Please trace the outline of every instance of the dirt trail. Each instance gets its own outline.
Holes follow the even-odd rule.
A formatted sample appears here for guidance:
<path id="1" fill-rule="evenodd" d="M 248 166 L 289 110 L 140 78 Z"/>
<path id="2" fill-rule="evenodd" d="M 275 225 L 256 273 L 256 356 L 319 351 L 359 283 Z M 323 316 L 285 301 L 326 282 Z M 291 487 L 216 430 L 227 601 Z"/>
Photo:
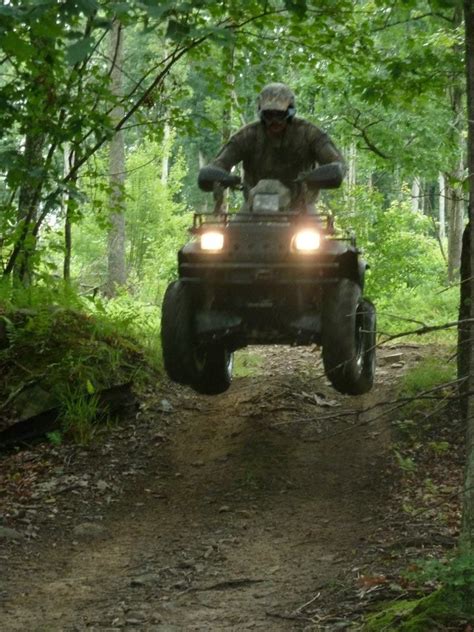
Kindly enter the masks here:
<path id="1" fill-rule="evenodd" d="M 318 355 L 308 350 L 272 348 L 261 350 L 266 364 L 256 377 L 237 378 L 228 393 L 214 398 L 195 395 L 185 388 L 166 392 L 167 401 L 150 406 L 142 413 L 143 433 L 137 420 L 137 433 L 122 467 L 124 490 L 116 501 L 102 507 L 99 520 L 87 506 L 87 495 L 70 495 L 68 509 L 57 513 L 51 533 L 45 528 L 34 543 L 0 545 L 2 572 L 0 588 L 1 627 L 2 631 L 109 630 L 321 630 L 346 629 L 343 615 L 327 618 L 319 593 L 343 575 L 356 572 L 368 536 L 374 532 L 383 516 L 388 484 L 383 475 L 389 436 L 388 424 L 380 419 L 371 424 L 369 415 L 378 416 L 378 408 L 361 416 L 349 414 L 389 397 L 398 378 L 418 351 L 404 350 L 404 363 L 380 368 L 374 392 L 361 398 L 339 397 L 321 377 Z M 89 468 L 106 471 L 113 452 L 89 459 Z M 89 518 L 82 534 L 70 529 L 85 518 Z M 166 404 L 167 415 L 155 412 Z M 127 471 L 136 472 L 128 481 Z"/>

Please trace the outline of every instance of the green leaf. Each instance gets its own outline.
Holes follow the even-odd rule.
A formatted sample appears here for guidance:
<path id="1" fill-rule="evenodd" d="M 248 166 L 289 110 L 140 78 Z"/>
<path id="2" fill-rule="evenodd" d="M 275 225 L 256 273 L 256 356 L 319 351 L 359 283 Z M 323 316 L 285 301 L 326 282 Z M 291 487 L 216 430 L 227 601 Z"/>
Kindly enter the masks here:
<path id="1" fill-rule="evenodd" d="M 144 2 L 144 8 L 150 17 L 155 18 L 160 18 L 165 16 L 176 9 L 176 3 L 174 0 L 170 2 L 160 2 L 158 7 L 156 1 L 157 0 L 153 0 Z"/>
<path id="2" fill-rule="evenodd" d="M 33 55 L 34 51 L 33 47 L 26 41 L 16 32 L 11 31 L 0 38 L 0 46 L 3 50 L 21 61 L 25 61 Z"/>
<path id="3" fill-rule="evenodd" d="M 74 65 L 82 61 L 89 55 L 92 50 L 96 41 L 91 37 L 87 37 L 83 39 L 76 42 L 70 46 L 67 50 L 67 60 L 70 65 Z"/>
<path id="4" fill-rule="evenodd" d="M 76 0 L 76 4 L 79 9 L 87 15 L 91 15 L 98 10 L 98 3 L 94 0 Z"/>
<path id="5" fill-rule="evenodd" d="M 174 41 L 179 41 L 188 35 L 190 31 L 189 25 L 181 23 L 173 19 L 169 19 L 168 25 L 166 33 L 166 37 Z"/>
<path id="6" fill-rule="evenodd" d="M 96 391 L 96 390 L 92 383 L 88 378 L 86 381 L 86 388 L 89 395 L 93 395 Z"/>
<path id="7" fill-rule="evenodd" d="M 285 0 L 285 6 L 287 10 L 296 14 L 300 18 L 304 18 L 306 15 L 307 7 L 306 0 Z"/>

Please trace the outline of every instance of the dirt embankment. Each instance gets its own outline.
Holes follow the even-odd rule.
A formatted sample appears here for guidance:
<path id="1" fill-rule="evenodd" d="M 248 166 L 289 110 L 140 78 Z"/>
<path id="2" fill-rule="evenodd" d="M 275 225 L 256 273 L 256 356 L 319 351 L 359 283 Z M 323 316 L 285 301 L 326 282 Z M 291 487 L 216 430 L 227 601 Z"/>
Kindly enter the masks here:
<path id="1" fill-rule="evenodd" d="M 356 399 L 338 395 L 324 380 L 318 354 L 308 349 L 260 348 L 264 361 L 257 375 L 236 379 L 228 393 L 214 398 L 195 395 L 190 390 L 165 384 L 144 400 L 139 416 L 90 449 L 46 446 L 3 458 L 0 490 L 2 497 L 0 543 L 0 595 L 2 631 L 113 630 L 344 630 L 357 620 L 358 606 L 378 584 L 360 585 L 360 576 L 374 577 L 374 563 L 383 553 L 380 538 L 390 512 L 392 482 L 387 473 L 391 425 L 376 403 L 393 398 L 400 375 L 423 353 L 418 347 L 400 347 L 401 359 L 388 360 L 379 367 L 376 386 L 370 394 Z"/>

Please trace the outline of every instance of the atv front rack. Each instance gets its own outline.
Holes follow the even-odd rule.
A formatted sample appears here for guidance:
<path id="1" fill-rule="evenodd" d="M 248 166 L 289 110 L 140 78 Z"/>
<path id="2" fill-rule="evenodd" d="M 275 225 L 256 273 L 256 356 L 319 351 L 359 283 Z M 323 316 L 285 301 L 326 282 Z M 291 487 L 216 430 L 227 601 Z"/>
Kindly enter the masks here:
<path id="1" fill-rule="evenodd" d="M 224 228 L 232 224 L 266 223 L 279 224 L 301 224 L 305 226 L 312 225 L 325 233 L 326 237 L 332 240 L 349 242 L 353 247 L 357 246 L 354 234 L 335 235 L 334 218 L 330 213 L 313 214 L 311 213 L 291 212 L 285 213 L 281 212 L 275 213 L 256 213 L 248 212 L 246 213 L 195 213 L 193 217 L 193 225 L 189 230 L 191 234 L 197 235 L 201 234 L 203 230 L 211 228 Z"/>

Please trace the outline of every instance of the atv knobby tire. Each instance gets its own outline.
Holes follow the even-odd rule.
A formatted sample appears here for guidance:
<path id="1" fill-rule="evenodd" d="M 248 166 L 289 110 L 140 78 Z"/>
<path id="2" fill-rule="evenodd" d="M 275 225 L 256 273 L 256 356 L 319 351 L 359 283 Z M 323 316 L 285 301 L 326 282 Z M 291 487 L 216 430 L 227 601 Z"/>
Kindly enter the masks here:
<path id="1" fill-rule="evenodd" d="M 194 323 L 194 313 L 191 288 L 180 281 L 175 281 L 168 286 L 164 297 L 162 309 L 161 340 L 165 368 L 170 379 L 181 384 L 188 384 L 198 392 L 206 394 L 216 394 L 221 393 L 228 389 L 231 383 L 232 377 L 233 354 L 227 350 L 224 346 L 216 344 L 208 345 L 197 345 L 195 338 Z"/>
<path id="2" fill-rule="evenodd" d="M 171 380 L 183 384 L 188 384 L 192 376 L 191 370 L 193 361 L 192 348 L 192 303 L 189 288 L 179 281 L 175 281 L 169 285 L 165 293 L 162 306 L 161 335 L 162 350 L 165 369 Z"/>
<path id="3" fill-rule="evenodd" d="M 361 297 L 361 289 L 356 283 L 348 279 L 342 279 L 333 286 L 326 289 L 322 313 L 322 331 L 323 361 L 326 375 L 336 390 L 342 393 L 352 395 L 358 395 L 368 392 L 372 387 L 374 379 L 375 365 L 375 345 L 376 317 L 375 308 L 371 302 Z"/>

